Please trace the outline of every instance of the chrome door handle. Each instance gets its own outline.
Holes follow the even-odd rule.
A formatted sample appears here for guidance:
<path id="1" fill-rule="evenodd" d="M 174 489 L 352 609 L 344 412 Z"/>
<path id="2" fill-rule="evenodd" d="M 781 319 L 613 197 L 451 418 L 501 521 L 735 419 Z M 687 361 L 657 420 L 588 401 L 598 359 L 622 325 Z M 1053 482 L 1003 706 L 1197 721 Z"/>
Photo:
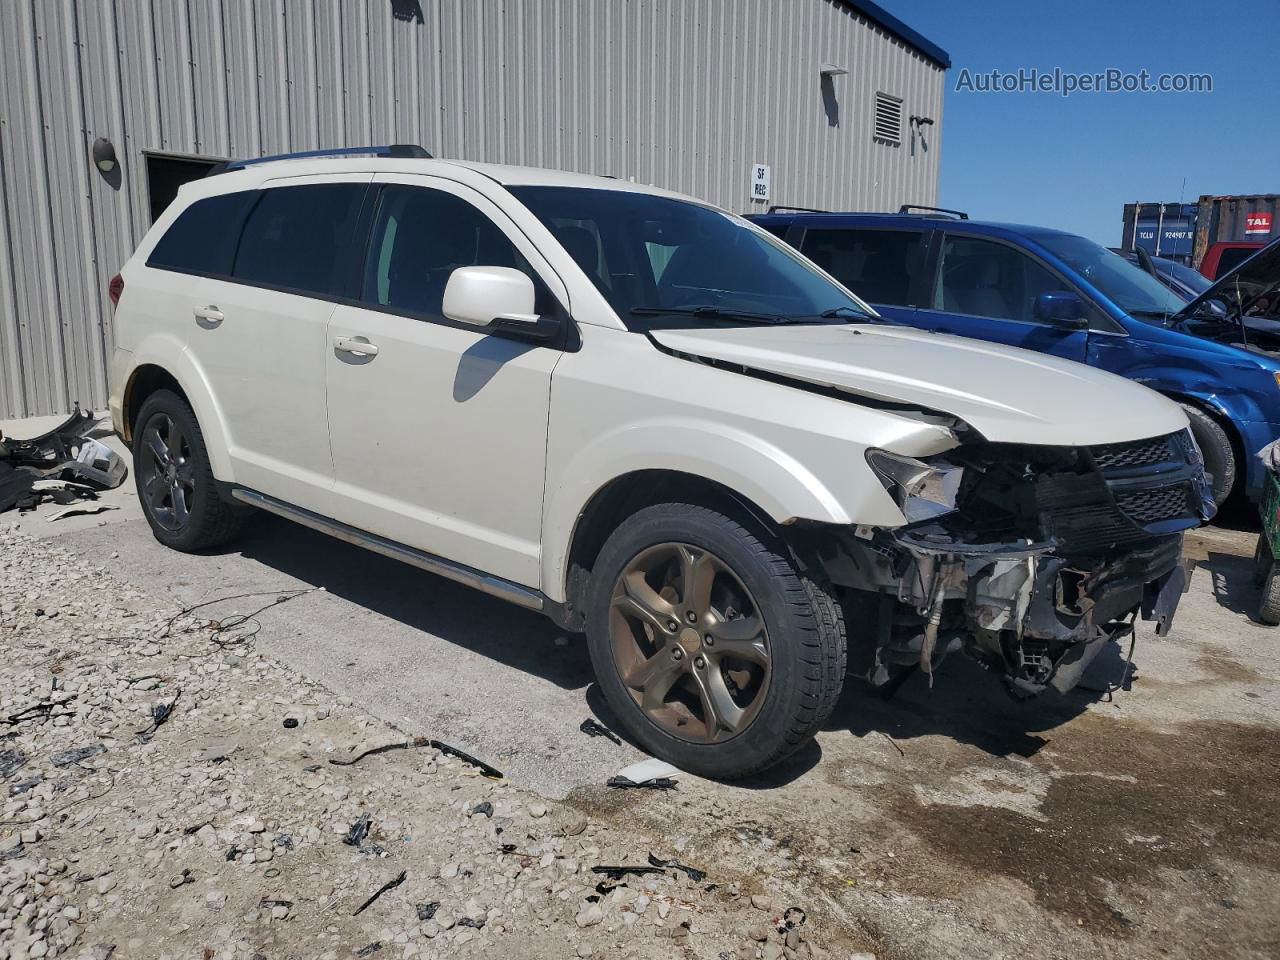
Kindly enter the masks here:
<path id="1" fill-rule="evenodd" d="M 205 325 L 215 326 L 221 323 L 224 319 L 224 314 L 214 305 L 207 305 L 209 306 L 195 308 L 193 312 L 196 319 L 200 321 L 204 321 Z"/>
<path id="2" fill-rule="evenodd" d="M 349 353 L 359 356 L 373 356 L 378 354 L 378 346 L 361 337 L 336 336 L 334 340 L 334 346 L 337 351 Z"/>

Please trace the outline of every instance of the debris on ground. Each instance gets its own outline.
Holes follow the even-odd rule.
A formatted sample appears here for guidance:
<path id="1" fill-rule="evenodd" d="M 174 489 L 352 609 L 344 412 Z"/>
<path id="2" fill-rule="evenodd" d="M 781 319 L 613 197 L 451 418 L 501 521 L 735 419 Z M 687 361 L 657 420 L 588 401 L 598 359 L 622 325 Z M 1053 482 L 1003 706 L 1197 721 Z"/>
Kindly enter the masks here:
<path id="1" fill-rule="evenodd" d="M 92 515 L 120 508 L 116 505 L 98 502 L 87 502 L 67 506 L 50 514 L 46 518 L 47 522 L 52 522 L 72 516 L 83 515 Z"/>
<path id="2" fill-rule="evenodd" d="M 683 872 L 695 883 L 700 883 L 706 879 L 705 871 L 683 864 L 675 860 L 661 860 L 652 853 L 648 855 L 649 864 L 655 867 L 674 869 Z"/>
<path id="3" fill-rule="evenodd" d="M 110 505 L 95 503 L 98 491 L 113 489 L 121 485 L 128 472 L 123 459 L 106 445 L 90 436 L 99 426 L 99 419 L 90 413 L 81 411 L 77 404 L 72 415 L 57 427 L 37 437 L 23 440 L 0 435 L 0 512 L 11 509 L 30 510 L 47 500 L 66 506 L 80 500 L 91 501 L 71 506 L 48 517 L 53 520 L 76 513 L 94 513 L 116 508 Z"/>
<path id="4" fill-rule="evenodd" d="M 429 745 L 446 755 L 454 757 L 478 769 L 484 777 L 495 780 L 500 780 L 504 777 L 500 771 L 487 763 L 478 759 L 473 756 L 443 742 L 433 739 L 429 741 Z"/>
<path id="5" fill-rule="evenodd" d="M 0 957 L 153 958 L 240 960 L 283 955 L 338 960 L 356 955 L 427 960 L 457 956 L 666 958 L 682 946 L 688 956 L 771 957 L 786 946 L 776 929 L 744 954 L 745 931 L 761 916 L 742 892 L 776 880 L 733 873 L 717 860 L 715 890 L 668 859 L 632 866 L 636 850 L 672 849 L 672 856 L 703 861 L 714 853 L 635 826 L 635 816 L 605 820 L 574 801 L 545 800 L 512 786 L 490 765 L 439 741 L 411 738 L 259 651 L 243 630 L 244 616 L 203 619 L 204 610 L 175 615 L 172 606 L 123 584 L 88 558 L 0 527 L 0 866 Z M 844 944 L 837 922 L 819 925 L 827 943 L 799 942 L 797 960 L 824 960 L 833 941 Z M 656 793 L 632 798 L 632 809 L 671 802 Z M 299 727 L 284 731 L 281 716 L 298 717 Z M 357 845 L 343 843 L 359 824 Z M 299 594 L 272 592 L 262 602 Z"/>
<path id="6" fill-rule="evenodd" d="M 592 737 L 602 737 L 607 739 L 618 745 L 622 745 L 622 740 L 617 734 L 592 718 L 587 718 L 582 723 L 579 729 L 584 733 Z"/>
<path id="7" fill-rule="evenodd" d="M 399 875 L 391 880 L 386 882 L 377 890 L 353 912 L 353 916 L 360 914 L 375 902 L 385 893 L 400 886 L 405 880 L 407 875 L 406 871 L 401 871 Z"/>

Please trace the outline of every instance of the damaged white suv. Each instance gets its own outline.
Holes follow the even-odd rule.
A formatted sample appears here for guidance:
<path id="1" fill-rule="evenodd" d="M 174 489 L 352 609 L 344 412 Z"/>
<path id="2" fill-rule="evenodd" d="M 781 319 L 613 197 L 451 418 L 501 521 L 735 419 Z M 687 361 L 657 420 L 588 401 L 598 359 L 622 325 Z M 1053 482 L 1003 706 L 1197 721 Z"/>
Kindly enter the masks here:
<path id="1" fill-rule="evenodd" d="M 1130 381 L 1040 354 L 890 325 L 816 266 L 751 223 L 697 201 L 625 181 L 429 158 L 418 148 L 369 149 L 365 155 L 242 163 L 184 188 L 110 287 L 117 304 L 111 413 L 134 454 L 138 492 L 157 539 L 181 551 L 206 548 L 232 536 L 250 504 L 505 598 L 586 633 L 599 684 L 617 721 L 645 748 L 687 770 L 714 777 L 742 777 L 785 758 L 823 725 L 849 674 L 883 685 L 956 652 L 977 658 L 1019 696 L 1071 688 L 1100 647 L 1131 632 L 1137 615 L 1167 627 L 1182 591 L 1181 534 L 1212 511 L 1199 456 L 1179 406 Z"/>

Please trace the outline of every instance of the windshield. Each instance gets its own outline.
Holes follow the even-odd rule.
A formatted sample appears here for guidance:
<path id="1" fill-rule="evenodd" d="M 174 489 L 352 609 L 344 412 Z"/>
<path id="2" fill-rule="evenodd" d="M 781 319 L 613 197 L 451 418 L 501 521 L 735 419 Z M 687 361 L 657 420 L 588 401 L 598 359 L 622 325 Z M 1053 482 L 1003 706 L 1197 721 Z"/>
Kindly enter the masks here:
<path id="1" fill-rule="evenodd" d="M 687 201 L 622 190 L 563 187 L 524 186 L 509 189 L 552 232 L 631 330 L 753 323 L 842 323 L 873 318 L 864 305 L 832 282 L 792 248 L 730 215 Z"/>
<path id="2" fill-rule="evenodd" d="M 1185 307 L 1185 301 L 1156 278 L 1130 262 L 1126 258 L 1082 237 L 1064 234 L 1035 234 L 1036 241 L 1063 260 L 1125 312 L 1140 315 L 1174 315 Z"/>

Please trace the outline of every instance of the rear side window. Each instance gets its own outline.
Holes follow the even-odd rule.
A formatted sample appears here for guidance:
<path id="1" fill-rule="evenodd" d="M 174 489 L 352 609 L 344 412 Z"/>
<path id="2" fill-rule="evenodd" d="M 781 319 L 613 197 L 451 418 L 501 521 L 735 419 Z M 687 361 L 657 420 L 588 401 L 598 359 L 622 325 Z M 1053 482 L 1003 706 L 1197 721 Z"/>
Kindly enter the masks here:
<path id="1" fill-rule="evenodd" d="M 214 276 L 227 276 L 231 274 L 236 247 L 246 215 L 258 196 L 258 191 L 243 191 L 206 198 L 195 202 L 180 214 L 153 249 L 147 261 L 147 266 L 187 273 Z"/>
<path id="2" fill-rule="evenodd" d="M 912 285 L 922 266 L 924 258 L 920 231 L 837 229 L 808 229 L 802 242 L 802 252 L 868 303 L 901 306 L 909 305 Z"/>
<path id="3" fill-rule="evenodd" d="M 261 198 L 246 222 L 234 263 L 233 278 L 242 282 L 320 296 L 335 295 L 342 287 L 345 274 L 344 254 L 353 235 L 366 185 L 361 183 L 326 183 L 273 188 L 262 191 Z"/>
<path id="4" fill-rule="evenodd" d="M 380 192 L 365 266 L 362 301 L 379 307 L 431 318 L 442 318 L 442 299 L 452 270 L 465 266 L 498 266 L 519 269 L 533 280 L 537 296 L 535 311 L 547 315 L 555 310 L 554 300 L 536 273 L 503 232 L 484 213 L 456 195 L 425 187 L 387 184 Z"/>

